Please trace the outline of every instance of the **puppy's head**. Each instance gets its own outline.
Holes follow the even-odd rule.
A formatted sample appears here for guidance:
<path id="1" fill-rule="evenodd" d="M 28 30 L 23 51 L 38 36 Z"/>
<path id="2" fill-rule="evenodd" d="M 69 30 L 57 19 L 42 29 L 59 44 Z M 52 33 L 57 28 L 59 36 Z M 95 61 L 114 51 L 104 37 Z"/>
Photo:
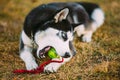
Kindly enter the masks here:
<path id="1" fill-rule="evenodd" d="M 53 19 L 50 20 L 43 24 L 42 27 L 45 30 L 41 31 L 38 31 L 35 36 L 36 43 L 38 44 L 37 56 L 39 56 L 40 50 L 47 46 L 53 46 L 56 50 L 58 54 L 59 55 L 65 58 L 68 58 L 73 56 L 74 54 L 75 56 L 75 50 L 72 44 L 73 36 L 73 32 L 72 27 L 68 20 L 66 19 L 69 12 L 69 10 L 70 9 L 66 8 L 64 9 L 63 9 L 59 11 L 54 15 Z"/>

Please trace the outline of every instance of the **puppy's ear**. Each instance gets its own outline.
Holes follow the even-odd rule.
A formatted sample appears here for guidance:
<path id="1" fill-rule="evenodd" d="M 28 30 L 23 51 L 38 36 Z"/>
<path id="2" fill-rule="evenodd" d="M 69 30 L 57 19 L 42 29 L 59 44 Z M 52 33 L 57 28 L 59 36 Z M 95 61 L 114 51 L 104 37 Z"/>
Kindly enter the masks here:
<path id="1" fill-rule="evenodd" d="M 54 17 L 55 21 L 55 23 L 56 23 L 63 20 L 64 18 L 65 20 L 69 12 L 69 9 L 67 8 L 65 8 L 63 9 L 58 12 L 57 13 Z"/>

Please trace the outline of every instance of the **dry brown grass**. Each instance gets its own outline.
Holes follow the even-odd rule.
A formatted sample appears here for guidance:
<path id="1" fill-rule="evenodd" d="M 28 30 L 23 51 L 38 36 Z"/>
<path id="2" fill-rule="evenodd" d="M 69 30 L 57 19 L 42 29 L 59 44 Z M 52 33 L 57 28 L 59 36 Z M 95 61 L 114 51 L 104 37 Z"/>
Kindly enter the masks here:
<path id="1" fill-rule="evenodd" d="M 119 80 L 120 78 L 120 21 L 120 1 L 118 0 L 93 0 L 92 3 L 93 2 L 100 4 L 106 14 L 106 19 L 105 24 L 101 27 L 94 33 L 93 37 L 93 41 L 89 43 L 85 43 L 81 42 L 78 38 L 75 38 L 74 43 L 75 46 L 77 50 L 77 54 L 76 55 L 71 61 L 64 65 L 59 69 L 57 73 L 47 74 L 42 74 L 32 75 L 26 74 L 16 75 L 11 72 L 15 69 L 19 69 L 25 68 L 25 66 L 23 62 L 19 57 L 18 53 L 19 45 L 19 35 L 22 28 L 23 22 L 25 17 L 30 10 L 36 6 L 40 4 L 45 3 L 56 1 L 64 1 L 62 0 L 1 0 L 0 3 L 0 53 L 0 79 L 3 80 Z M 92 2 L 91 1 L 92 0 L 80 0 L 82 1 L 87 1 Z M 74 1 L 72 0 L 63 0 L 66 1 Z M 79 0 L 75 0 L 78 1 L 80 1 Z"/>

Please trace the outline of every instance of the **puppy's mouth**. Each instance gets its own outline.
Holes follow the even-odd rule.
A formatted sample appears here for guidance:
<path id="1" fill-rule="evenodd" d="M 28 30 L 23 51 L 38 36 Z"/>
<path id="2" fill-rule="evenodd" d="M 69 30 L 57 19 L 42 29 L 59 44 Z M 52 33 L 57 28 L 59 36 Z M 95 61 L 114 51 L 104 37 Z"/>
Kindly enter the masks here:
<path id="1" fill-rule="evenodd" d="M 41 58 L 45 58 L 45 54 L 50 50 L 51 46 L 47 46 L 45 47 L 41 50 L 39 52 L 39 57 Z"/>
<path id="2" fill-rule="evenodd" d="M 46 54 L 47 52 L 48 54 L 48 51 L 52 48 L 54 47 L 51 46 L 47 46 L 45 47 L 39 51 L 39 57 L 41 58 L 45 58 Z M 64 56 L 62 56 L 60 57 L 67 58 L 71 57 L 71 56 L 67 51 Z"/>
<path id="3" fill-rule="evenodd" d="M 70 56 L 62 56 L 60 57 L 66 58 L 70 58 Z"/>

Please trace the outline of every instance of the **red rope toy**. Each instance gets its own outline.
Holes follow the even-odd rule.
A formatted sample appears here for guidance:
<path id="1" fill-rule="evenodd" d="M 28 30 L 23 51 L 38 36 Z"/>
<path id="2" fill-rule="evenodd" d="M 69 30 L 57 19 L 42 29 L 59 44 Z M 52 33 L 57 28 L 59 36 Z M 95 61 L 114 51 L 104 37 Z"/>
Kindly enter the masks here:
<path id="1" fill-rule="evenodd" d="M 49 60 L 43 63 L 37 68 L 33 70 L 28 70 L 22 69 L 18 70 L 14 70 L 13 73 L 20 73 L 18 74 L 23 73 L 27 73 L 36 74 L 44 72 L 44 67 L 50 63 L 54 62 L 58 63 L 62 63 L 64 61 L 63 57 L 62 60 L 57 61 L 59 60 Z M 59 58 L 57 54 L 55 54 L 56 52 L 54 48 L 50 46 L 49 46 L 45 47 L 45 48 L 41 50 L 40 55 L 42 57 L 44 56 L 44 52 L 45 54 L 46 52 L 51 59 L 58 57 L 56 58 Z"/>

